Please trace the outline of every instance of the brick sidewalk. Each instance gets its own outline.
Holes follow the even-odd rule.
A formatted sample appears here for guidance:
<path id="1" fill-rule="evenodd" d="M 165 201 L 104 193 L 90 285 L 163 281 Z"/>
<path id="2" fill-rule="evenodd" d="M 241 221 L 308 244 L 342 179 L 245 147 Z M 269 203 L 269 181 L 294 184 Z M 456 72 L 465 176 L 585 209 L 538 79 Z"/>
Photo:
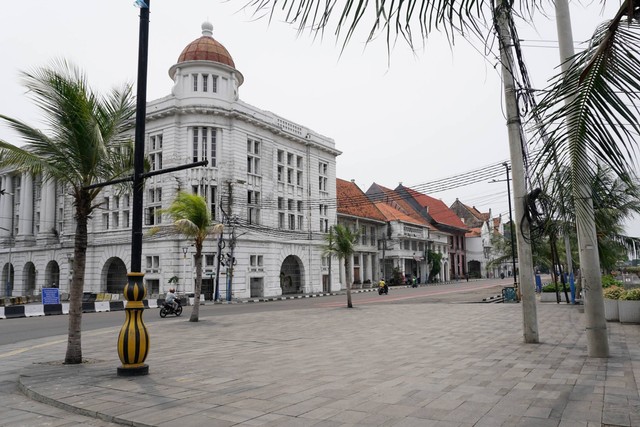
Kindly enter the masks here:
<path id="1" fill-rule="evenodd" d="M 79 414 L 128 425 L 147 426 L 335 426 L 358 425 L 401 426 L 640 426 L 640 401 L 635 377 L 640 368 L 640 326 L 609 323 L 610 359 L 587 359 L 583 315 L 574 305 L 537 304 L 541 344 L 522 343 L 522 313 L 520 304 L 406 304 L 360 306 L 350 310 L 345 308 L 278 311 L 204 318 L 197 325 L 178 318 L 147 325 L 151 336 L 150 375 L 128 379 L 117 376 L 116 329 L 83 334 L 84 356 L 93 362 L 78 366 L 60 366 L 66 341 L 28 350 L 31 357 L 43 362 L 26 366 L 21 373 L 18 386 L 30 397 Z"/>

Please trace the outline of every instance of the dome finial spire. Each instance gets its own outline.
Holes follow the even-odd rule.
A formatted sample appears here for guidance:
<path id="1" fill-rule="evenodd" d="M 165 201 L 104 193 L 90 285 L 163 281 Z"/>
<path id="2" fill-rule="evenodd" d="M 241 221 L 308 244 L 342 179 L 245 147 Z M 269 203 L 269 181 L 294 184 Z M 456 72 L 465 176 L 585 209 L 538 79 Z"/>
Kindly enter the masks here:
<path id="1" fill-rule="evenodd" d="M 202 30 L 202 34 L 203 36 L 212 37 L 213 26 L 210 22 L 206 21 L 204 22 L 203 22 L 201 26 Z"/>

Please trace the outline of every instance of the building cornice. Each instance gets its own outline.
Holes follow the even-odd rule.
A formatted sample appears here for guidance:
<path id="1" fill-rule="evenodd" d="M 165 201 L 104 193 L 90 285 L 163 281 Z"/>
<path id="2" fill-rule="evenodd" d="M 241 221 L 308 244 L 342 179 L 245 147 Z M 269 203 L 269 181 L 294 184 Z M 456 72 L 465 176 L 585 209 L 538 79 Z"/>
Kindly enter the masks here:
<path id="1" fill-rule="evenodd" d="M 158 106 L 159 108 L 153 111 L 147 112 L 147 121 L 153 121 L 178 115 L 188 115 L 195 114 L 212 115 L 232 119 L 240 120 L 264 129 L 276 135 L 281 136 L 295 142 L 326 152 L 335 156 L 342 154 L 342 152 L 336 149 L 312 140 L 313 136 L 319 138 L 321 137 L 309 132 L 302 136 L 297 135 L 281 124 L 267 122 L 246 112 L 235 109 L 227 109 L 223 107 L 203 104 L 192 104 L 187 106 L 181 106 L 171 105 L 164 107 Z"/>

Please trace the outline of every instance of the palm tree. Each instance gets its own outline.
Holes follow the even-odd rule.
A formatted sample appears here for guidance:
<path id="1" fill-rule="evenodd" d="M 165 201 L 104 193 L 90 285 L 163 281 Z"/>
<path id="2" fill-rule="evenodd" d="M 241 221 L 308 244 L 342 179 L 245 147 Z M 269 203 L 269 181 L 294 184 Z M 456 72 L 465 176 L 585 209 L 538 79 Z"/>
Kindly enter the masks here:
<path id="1" fill-rule="evenodd" d="M 212 224 L 211 214 L 203 197 L 196 194 L 192 194 L 185 192 L 179 192 L 170 206 L 165 212 L 171 216 L 174 222 L 174 226 L 176 230 L 187 238 L 193 240 L 195 249 L 195 253 L 194 257 L 196 269 L 196 274 L 194 302 L 194 306 L 189 321 L 194 322 L 199 322 L 199 313 L 200 297 L 202 286 L 202 251 L 204 242 L 207 237 L 222 233 L 223 229 L 222 224 Z"/>
<path id="2" fill-rule="evenodd" d="M 60 60 L 49 66 L 22 73 L 24 84 L 41 110 L 46 123 L 47 132 L 42 131 L 16 119 L 0 114 L 0 118 L 22 137 L 24 144 L 21 148 L 0 139 L 0 166 L 35 175 L 41 175 L 44 181 L 52 180 L 69 190 L 74 201 L 76 226 L 74 241 L 74 266 L 70 292 L 68 339 L 65 363 L 70 364 L 82 363 L 81 334 L 82 302 L 87 245 L 87 223 L 94 209 L 100 205 L 95 202 L 101 188 L 86 188 L 93 184 L 106 182 L 131 174 L 133 157 L 133 144 L 126 132 L 132 128 L 135 110 L 130 84 L 112 91 L 105 97 L 90 90 L 85 74 L 68 62 Z"/>
<path id="3" fill-rule="evenodd" d="M 344 225 L 339 224 L 330 229 L 329 233 L 325 237 L 326 244 L 324 248 L 324 255 L 335 256 L 340 260 L 344 259 L 346 287 L 347 291 L 347 304 L 348 308 L 352 308 L 351 283 L 352 283 L 351 272 L 351 260 L 355 251 L 354 247 L 359 237 L 358 232 L 352 231 Z"/>

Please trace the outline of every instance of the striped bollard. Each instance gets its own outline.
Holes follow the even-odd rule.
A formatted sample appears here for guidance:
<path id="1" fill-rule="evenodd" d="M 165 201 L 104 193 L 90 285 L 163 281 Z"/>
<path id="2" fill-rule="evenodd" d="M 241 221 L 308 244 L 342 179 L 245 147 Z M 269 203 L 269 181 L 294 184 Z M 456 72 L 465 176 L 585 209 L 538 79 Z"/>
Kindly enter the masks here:
<path id="1" fill-rule="evenodd" d="M 117 369 L 118 376 L 139 376 L 148 374 L 149 368 L 144 362 L 148 354 L 149 346 L 149 338 L 148 333 L 143 321 L 143 315 L 144 307 L 143 300 L 146 294 L 146 290 L 143 283 L 143 279 L 144 273 L 131 272 L 127 274 L 128 278 L 128 282 L 124 289 L 124 296 L 127 301 L 125 309 L 126 318 L 119 334 L 117 343 L 118 353 L 122 366 Z"/>

